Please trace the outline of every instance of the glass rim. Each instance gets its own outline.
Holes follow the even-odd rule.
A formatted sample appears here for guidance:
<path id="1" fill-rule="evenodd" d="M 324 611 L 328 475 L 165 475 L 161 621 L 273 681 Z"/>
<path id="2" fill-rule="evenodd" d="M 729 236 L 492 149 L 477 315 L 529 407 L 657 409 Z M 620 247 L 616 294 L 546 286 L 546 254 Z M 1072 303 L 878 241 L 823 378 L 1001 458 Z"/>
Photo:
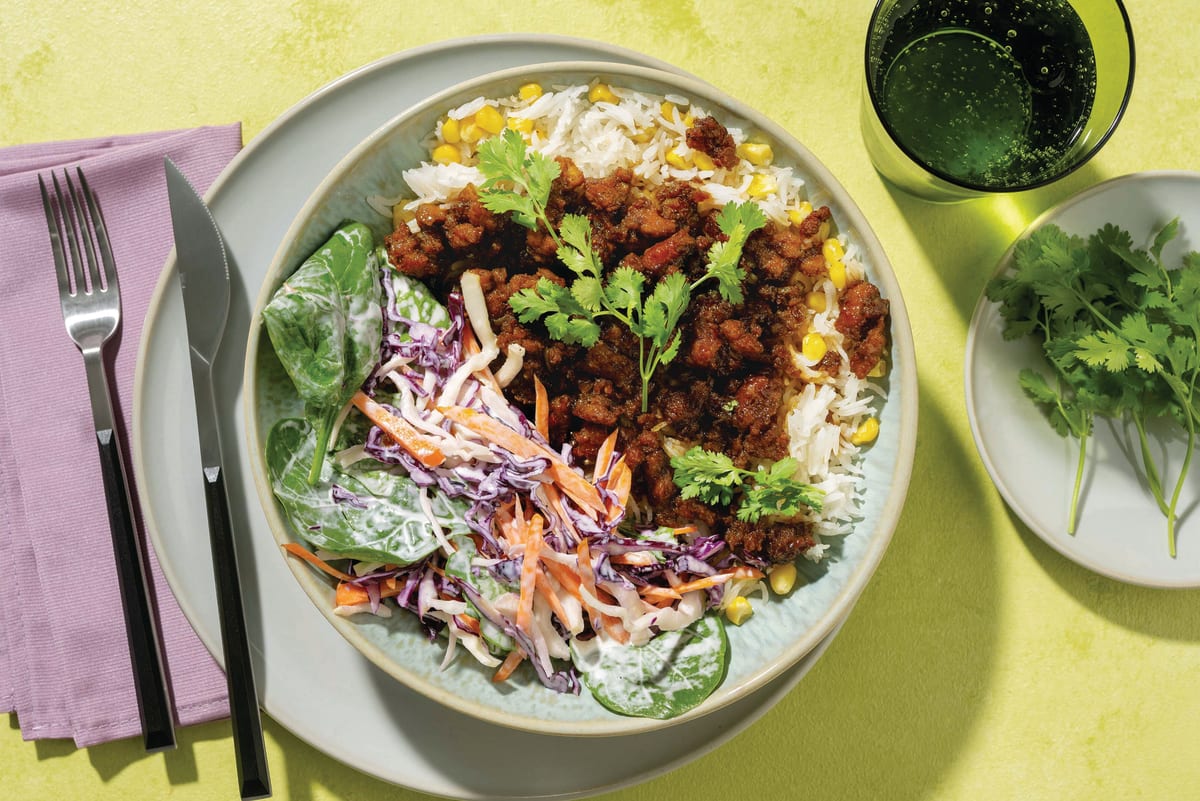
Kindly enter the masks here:
<path id="1" fill-rule="evenodd" d="M 979 193 L 996 194 L 1020 192 L 1044 186 L 1066 177 L 1090 161 L 1114 133 L 1130 102 L 1136 68 L 1135 44 L 1130 19 L 1122 0 L 1112 0 L 1122 19 L 1128 44 L 1129 66 L 1125 89 L 1120 103 L 1112 120 L 1105 131 L 1079 160 L 1064 170 L 1031 182 L 1001 188 L 984 186 L 955 178 L 929 165 L 900 140 L 892 126 L 882 113 L 873 83 L 870 79 L 872 30 L 874 29 L 883 7 L 890 0 L 877 0 L 868 24 L 867 35 L 864 47 L 864 73 L 866 89 L 875 117 L 892 142 L 909 160 L 929 174 L 955 187 Z"/>

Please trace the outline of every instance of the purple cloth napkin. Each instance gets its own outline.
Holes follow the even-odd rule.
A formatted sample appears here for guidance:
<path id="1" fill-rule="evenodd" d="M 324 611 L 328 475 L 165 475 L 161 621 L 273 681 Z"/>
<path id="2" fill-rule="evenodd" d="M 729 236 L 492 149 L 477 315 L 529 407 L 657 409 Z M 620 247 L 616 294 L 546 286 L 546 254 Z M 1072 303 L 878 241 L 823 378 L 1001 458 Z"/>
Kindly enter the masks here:
<path id="1" fill-rule="evenodd" d="M 162 157 L 169 155 L 202 193 L 241 148 L 241 125 L 233 125 L 79 141 L 0 148 L 0 573 L 0 706 L 16 713 L 25 739 L 72 737 L 80 747 L 139 734 L 140 730 L 83 361 L 64 329 L 37 173 L 81 165 L 105 215 L 121 285 L 123 315 L 113 376 L 115 412 L 130 432 L 135 362 L 144 319 L 155 286 L 173 244 Z M 228 715 L 224 676 L 181 612 L 150 548 L 151 574 L 177 723 L 187 725 Z M 137 476 L 130 475 L 132 490 L 136 495 Z"/>

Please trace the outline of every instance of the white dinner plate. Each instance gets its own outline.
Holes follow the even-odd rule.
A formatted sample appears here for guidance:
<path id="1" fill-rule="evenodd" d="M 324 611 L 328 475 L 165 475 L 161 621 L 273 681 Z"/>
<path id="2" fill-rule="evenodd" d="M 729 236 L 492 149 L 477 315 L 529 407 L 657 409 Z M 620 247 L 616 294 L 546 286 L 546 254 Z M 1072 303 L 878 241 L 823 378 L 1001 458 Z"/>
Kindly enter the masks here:
<path id="1" fill-rule="evenodd" d="M 1178 503 L 1177 557 L 1169 556 L 1166 522 L 1143 479 L 1134 427 L 1097 420 L 1087 451 L 1075 534 L 1067 534 L 1069 507 L 1078 461 L 1078 440 L 1059 437 L 1018 385 L 1018 372 L 1027 366 L 1051 375 L 1034 340 L 1004 341 L 999 306 L 983 296 L 975 309 L 968 336 L 965 370 L 966 402 L 972 432 L 983 462 L 1006 503 L 1031 530 L 1066 557 L 1098 573 L 1124 582 L 1155 587 L 1200 587 L 1200 464 L 1193 463 Z M 1178 266 L 1182 253 L 1200 249 L 1200 172 L 1148 172 L 1124 176 L 1093 186 L 1041 215 L 1022 236 L 1053 222 L 1069 234 L 1087 237 L 1109 222 L 1129 231 L 1137 248 L 1148 248 L 1155 233 L 1174 217 L 1180 218 L 1180 234 L 1162 253 L 1166 266 Z M 1169 496 L 1184 456 L 1184 441 L 1164 427 L 1150 440 Z M 1011 247 L 999 263 L 997 274 L 1009 268 L 1014 251 Z"/>
<path id="2" fill-rule="evenodd" d="M 799 681 L 828 645 L 834 633 L 787 672 L 746 698 L 669 732 L 606 738 L 565 738 L 512 731 L 455 713 L 408 689 L 379 670 L 337 633 L 307 598 L 281 558 L 255 494 L 245 441 L 241 379 L 252 300 L 278 245 L 302 205 L 336 162 L 387 119 L 428 95 L 476 75 L 505 67 L 551 61 L 585 59 L 635 63 L 679 71 L 662 62 L 604 44 L 566 37 L 501 35 L 458 39 L 385 58 L 336 80 L 299 103 L 251 141 L 215 182 L 206 199 L 225 237 L 234 273 L 229 324 L 215 369 L 219 407 L 228 412 L 221 431 L 255 671 L 264 710 L 276 721 L 324 753 L 375 777 L 426 793 L 463 799 L 576 798 L 635 784 L 678 767 L 712 750 L 758 719 Z M 165 574 L 184 612 L 213 656 L 221 661 L 218 618 L 201 482 L 182 305 L 173 261 L 168 263 L 155 293 L 140 345 L 134 404 L 134 457 L 146 525 Z M 538 754 L 538 770 L 527 770 L 529 753 Z"/>

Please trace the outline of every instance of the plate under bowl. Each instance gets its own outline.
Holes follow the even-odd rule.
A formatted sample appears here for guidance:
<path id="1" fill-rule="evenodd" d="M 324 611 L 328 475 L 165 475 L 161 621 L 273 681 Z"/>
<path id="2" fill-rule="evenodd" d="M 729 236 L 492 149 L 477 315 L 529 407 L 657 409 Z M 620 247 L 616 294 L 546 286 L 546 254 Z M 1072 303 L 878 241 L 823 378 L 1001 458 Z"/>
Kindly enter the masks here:
<path id="1" fill-rule="evenodd" d="M 561 62 L 504 70 L 452 87 L 408 109 L 375 132 L 343 159 L 311 196 L 295 220 L 268 271 L 256 303 L 254 321 L 281 282 L 346 218 L 369 223 L 383 236 L 391 223 L 370 206 L 369 196 L 394 196 L 403 185 L 401 172 L 428 157 L 421 140 L 445 111 L 479 96 L 506 96 L 531 80 L 547 85 L 573 85 L 594 80 L 654 93 L 685 95 L 724 122 L 772 143 L 778 163 L 790 165 L 806 181 L 813 204 L 829 204 L 840 229 L 857 242 L 868 274 L 891 304 L 891 365 L 887 400 L 880 415 L 881 435 L 864 460 L 863 516 L 818 573 L 783 600 L 760 605 L 751 623 L 729 631 L 731 657 L 724 682 L 707 700 L 689 712 L 667 721 L 617 716 L 585 694 L 574 696 L 550 692 L 533 678 L 494 685 L 487 671 L 461 661 L 441 671 L 442 648 L 429 642 L 410 615 L 344 618 L 333 614 L 333 587 L 307 566 L 289 559 L 289 567 L 313 602 L 344 637 L 390 676 L 450 708 L 497 724 L 540 733 L 571 735 L 612 735 L 642 732 L 691 720 L 722 707 L 759 688 L 802 658 L 846 617 L 885 552 L 901 511 L 910 476 L 916 435 L 916 375 L 911 334 L 899 287 L 882 249 L 857 206 L 828 170 L 787 132 L 761 114 L 700 81 L 644 67 L 588 62 Z M 278 509 L 266 473 L 263 452 L 266 434 L 276 419 L 296 414 L 299 406 L 259 324 L 250 325 L 244 378 L 247 445 L 257 490 L 273 535 L 280 544 L 298 541 Z"/>

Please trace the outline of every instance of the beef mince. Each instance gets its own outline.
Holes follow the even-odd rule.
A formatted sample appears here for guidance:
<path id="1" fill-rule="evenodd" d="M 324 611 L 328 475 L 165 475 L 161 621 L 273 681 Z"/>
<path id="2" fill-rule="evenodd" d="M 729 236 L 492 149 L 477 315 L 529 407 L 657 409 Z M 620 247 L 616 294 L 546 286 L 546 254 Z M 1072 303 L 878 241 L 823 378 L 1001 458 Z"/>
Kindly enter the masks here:
<path id="1" fill-rule="evenodd" d="M 680 352 L 669 368 L 656 371 L 649 389 L 649 411 L 642 413 L 637 337 L 621 324 L 603 325 L 600 339 L 590 350 L 551 339 L 540 322 L 522 324 L 509 306 L 509 297 L 543 278 L 565 285 L 572 276 L 555 257 L 554 241 L 543 231 L 531 231 L 484 208 L 474 187 L 467 187 L 451 202 L 418 208 L 416 232 L 401 224 L 385 241 L 391 263 L 400 271 L 424 281 L 444 300 L 466 269 L 479 275 L 501 350 L 514 342 L 526 348 L 523 369 L 506 391 L 511 400 L 531 412 L 534 404 L 534 375 L 545 385 L 549 400 L 550 436 L 555 447 L 570 442 L 574 456 L 587 466 L 613 428 L 619 429 L 618 447 L 633 473 L 633 494 L 652 507 L 657 524 L 705 523 L 745 559 L 758 563 L 789 562 L 814 543 L 809 526 L 797 521 L 773 521 L 752 525 L 736 520 L 731 510 L 680 499 L 664 445 L 683 442 L 726 453 L 742 468 L 785 457 L 789 446 L 780 411 L 789 385 L 798 376 L 791 356 L 812 314 L 803 301 L 817 279 L 827 273 L 821 245 L 831 216 L 827 207 L 816 208 L 799 226 L 766 225 L 748 239 L 741 266 L 748 271 L 744 303 L 733 306 L 712 290 L 697 293 L 679 327 L 682 337 Z M 704 273 L 707 249 L 721 237 L 710 197 L 694 184 L 670 181 L 649 190 L 637 184 L 626 169 L 598 179 L 586 178 L 570 160 L 559 156 L 560 176 L 553 182 L 547 214 L 556 225 L 565 213 L 582 214 L 592 222 L 593 244 L 608 271 L 626 265 L 647 274 L 647 286 L 678 270 L 693 279 Z M 872 284 L 861 282 L 846 289 L 836 327 L 844 336 L 851 369 L 861 377 L 877 363 L 885 345 L 887 303 Z M 727 131 L 709 117 L 696 122 L 686 141 L 721 164 L 736 160 Z"/>

